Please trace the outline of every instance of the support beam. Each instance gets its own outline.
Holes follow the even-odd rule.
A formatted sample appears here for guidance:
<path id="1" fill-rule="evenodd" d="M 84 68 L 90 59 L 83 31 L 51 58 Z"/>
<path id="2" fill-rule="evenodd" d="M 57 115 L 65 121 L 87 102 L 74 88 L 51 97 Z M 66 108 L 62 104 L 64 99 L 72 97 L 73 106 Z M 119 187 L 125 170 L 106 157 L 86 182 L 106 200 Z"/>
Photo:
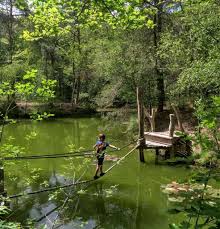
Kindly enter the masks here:
<path id="1" fill-rule="evenodd" d="M 137 100 L 138 116 L 139 134 L 139 138 L 138 142 L 139 146 L 139 152 L 140 160 L 141 162 L 145 162 L 144 155 L 145 138 L 144 135 L 144 113 L 143 98 L 144 94 L 143 92 L 143 88 L 139 87 L 137 87 Z"/>

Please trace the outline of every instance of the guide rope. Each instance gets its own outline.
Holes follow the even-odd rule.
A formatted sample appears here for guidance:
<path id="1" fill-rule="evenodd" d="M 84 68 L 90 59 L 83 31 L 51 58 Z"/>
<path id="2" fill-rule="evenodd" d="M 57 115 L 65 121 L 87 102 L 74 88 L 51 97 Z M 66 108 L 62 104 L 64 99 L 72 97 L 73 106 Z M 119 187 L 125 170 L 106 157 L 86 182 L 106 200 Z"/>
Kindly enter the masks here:
<path id="1" fill-rule="evenodd" d="M 32 156 L 33 155 L 28 156 L 24 156 L 10 157 L 6 157 L 2 159 L 6 161 L 19 160 L 29 160 L 36 159 L 53 158 L 57 158 L 74 157 L 78 157 L 89 156 L 93 154 L 92 149 L 90 152 L 82 153 L 84 152 L 76 153 L 77 152 L 71 153 L 55 154 L 48 155 L 44 155 Z"/>
<path id="2" fill-rule="evenodd" d="M 78 157 L 89 156 L 94 154 L 94 150 L 92 149 L 88 150 L 80 151 L 76 151 L 67 153 L 47 154 L 37 155 L 24 156 L 8 157 L 3 158 L 2 160 L 8 161 L 11 160 L 23 160 L 38 159 L 51 158 L 74 157 Z M 119 149 L 118 152 L 119 151 L 127 147 L 133 143 L 134 141 L 133 142 L 126 145 Z M 112 152 L 117 151 L 117 150 L 114 149 L 107 152 Z"/>
<path id="3" fill-rule="evenodd" d="M 17 194 L 7 197 L 10 199 L 21 197 L 27 195 L 32 195 L 41 193 L 46 192 L 52 191 L 69 187 L 79 185 L 86 184 L 95 181 L 94 179 L 89 179 L 91 180 L 87 180 L 75 182 L 69 184 L 57 186 L 45 189 L 35 191 L 31 192 Z M 136 146 L 126 154 L 116 162 L 109 168 L 106 170 L 105 174 L 109 173 L 112 169 L 128 156 L 138 147 Z M 132 142 L 128 144 L 120 149 L 121 150 L 127 147 L 132 144 L 134 143 Z"/>

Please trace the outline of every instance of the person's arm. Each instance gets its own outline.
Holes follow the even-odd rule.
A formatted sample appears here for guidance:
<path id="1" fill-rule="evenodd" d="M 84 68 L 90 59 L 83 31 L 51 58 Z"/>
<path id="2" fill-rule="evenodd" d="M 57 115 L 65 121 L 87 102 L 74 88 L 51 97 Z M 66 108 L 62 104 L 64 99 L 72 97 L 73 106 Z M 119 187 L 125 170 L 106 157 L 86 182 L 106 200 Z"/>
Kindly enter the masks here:
<path id="1" fill-rule="evenodd" d="M 117 150 L 119 150 L 121 149 L 113 145 L 109 144 L 109 147 Z"/>
<path id="2" fill-rule="evenodd" d="M 97 150 L 99 146 L 99 141 L 97 141 L 93 147 L 96 151 Z"/>

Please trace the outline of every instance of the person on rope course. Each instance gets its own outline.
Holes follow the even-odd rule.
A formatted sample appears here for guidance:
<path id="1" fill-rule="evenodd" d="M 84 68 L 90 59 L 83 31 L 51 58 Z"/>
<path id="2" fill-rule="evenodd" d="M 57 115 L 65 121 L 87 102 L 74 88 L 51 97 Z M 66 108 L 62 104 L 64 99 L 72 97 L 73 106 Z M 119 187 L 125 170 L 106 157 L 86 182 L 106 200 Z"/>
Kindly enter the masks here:
<path id="1" fill-rule="evenodd" d="M 99 134 L 99 139 L 93 147 L 96 151 L 97 164 L 95 174 L 94 179 L 98 179 L 99 178 L 98 174 L 100 171 L 100 176 L 102 176 L 106 173 L 103 172 L 103 164 L 105 156 L 105 151 L 107 147 L 114 148 L 112 149 L 120 150 L 120 148 L 114 146 L 105 141 L 106 136 L 103 134 Z"/>

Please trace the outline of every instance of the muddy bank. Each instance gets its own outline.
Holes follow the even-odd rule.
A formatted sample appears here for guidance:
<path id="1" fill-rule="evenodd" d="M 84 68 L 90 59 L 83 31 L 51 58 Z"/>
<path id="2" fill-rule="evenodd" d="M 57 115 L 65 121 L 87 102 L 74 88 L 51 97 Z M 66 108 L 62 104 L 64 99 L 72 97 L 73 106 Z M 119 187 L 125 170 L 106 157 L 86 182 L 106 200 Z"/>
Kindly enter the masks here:
<path id="1" fill-rule="evenodd" d="M 32 114 L 37 113 L 42 113 L 46 112 L 47 113 L 54 114 L 54 117 L 58 118 L 61 117 L 68 117 L 92 115 L 97 113 L 96 109 L 91 107 L 87 107 L 75 105 L 76 104 L 66 103 L 30 103 L 20 102 L 15 104 L 14 104 L 10 110 L 9 108 L 8 117 L 11 118 L 20 118 L 18 119 L 26 118 L 30 118 Z M 0 109 L 1 113 L 5 114 L 6 106 L 5 108 L 3 104 Z"/>
<path id="2" fill-rule="evenodd" d="M 129 120 L 130 115 L 137 116 L 137 109 L 132 106 L 125 106 L 121 108 L 115 108 L 103 109 L 85 106 L 81 106 L 70 103 L 43 103 L 31 102 L 27 103 L 23 102 L 18 102 L 13 105 L 8 114 L 8 118 L 20 119 L 25 118 L 30 118 L 32 114 L 37 113 L 41 114 L 45 112 L 47 113 L 54 114 L 54 118 L 71 117 L 77 117 L 88 116 L 96 114 L 100 114 L 110 120 L 119 120 L 123 121 L 125 120 Z M 196 118 L 193 114 L 193 109 L 188 108 L 186 109 L 181 109 L 180 112 L 182 123 L 184 128 L 187 133 L 191 133 L 195 131 L 195 127 L 198 122 Z M 172 109 L 166 109 L 162 112 L 156 113 L 155 121 L 156 125 L 156 131 L 167 131 L 169 126 L 169 114 L 174 113 Z M 149 120 L 145 116 L 145 130 L 148 131 L 150 130 Z M 0 104 L 0 112 L 4 115 L 6 109 L 7 108 Z M 176 121 L 175 129 L 178 130 L 178 126 Z M 135 124 L 135 131 L 137 127 Z"/>

